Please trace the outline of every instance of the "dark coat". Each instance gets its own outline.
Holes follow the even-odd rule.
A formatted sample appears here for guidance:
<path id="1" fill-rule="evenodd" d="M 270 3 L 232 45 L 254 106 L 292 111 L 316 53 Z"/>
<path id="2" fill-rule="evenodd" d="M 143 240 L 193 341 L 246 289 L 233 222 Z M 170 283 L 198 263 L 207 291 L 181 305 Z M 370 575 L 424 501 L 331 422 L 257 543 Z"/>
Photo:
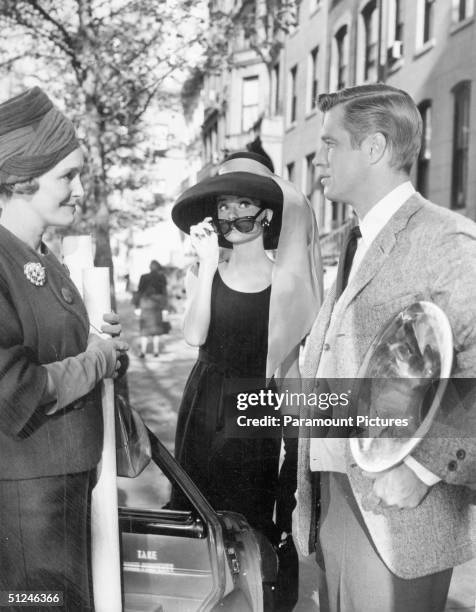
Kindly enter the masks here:
<path id="1" fill-rule="evenodd" d="M 168 322 L 163 322 L 162 310 L 167 307 L 167 280 L 164 274 L 160 271 L 153 271 L 140 277 L 138 289 L 134 297 L 134 302 L 136 306 L 141 308 L 140 325 L 140 332 L 142 336 L 148 336 L 161 335 L 168 332 L 170 328 Z"/>
<path id="2" fill-rule="evenodd" d="M 40 255 L 0 225 L 0 480 L 21 479 L 88 471 L 98 463 L 101 451 L 103 431 L 98 390 L 51 416 L 45 415 L 45 407 L 40 404 L 47 382 L 47 374 L 42 365 L 76 355 L 86 349 L 89 330 L 88 316 L 81 298 L 65 269 L 51 252 Z M 35 286 L 24 274 L 24 265 L 29 262 L 39 262 L 46 269 L 46 283 L 42 286 Z"/>
<path id="3" fill-rule="evenodd" d="M 163 307 L 166 307 L 167 285 L 167 280 L 164 274 L 159 271 L 154 271 L 149 273 L 145 274 L 140 277 L 138 288 L 133 299 L 134 305 L 137 307 L 141 306 L 141 300 L 144 298 L 148 298 L 152 296 L 164 296 Z"/>

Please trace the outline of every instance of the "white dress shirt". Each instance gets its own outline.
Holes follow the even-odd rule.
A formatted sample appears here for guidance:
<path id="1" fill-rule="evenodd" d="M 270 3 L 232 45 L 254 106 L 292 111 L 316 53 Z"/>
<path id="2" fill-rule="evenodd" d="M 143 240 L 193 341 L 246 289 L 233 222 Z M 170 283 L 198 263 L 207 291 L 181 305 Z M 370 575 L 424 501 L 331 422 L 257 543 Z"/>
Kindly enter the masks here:
<path id="1" fill-rule="evenodd" d="M 361 234 L 349 274 L 348 286 L 359 267 L 366 253 L 377 236 L 392 217 L 415 192 L 413 185 L 408 181 L 398 186 L 378 202 L 371 209 L 359 222 Z M 314 471 L 332 471 L 345 472 L 345 452 L 346 438 L 312 438 L 310 442 L 310 468 Z M 440 479 L 410 456 L 405 459 L 406 463 L 424 483 L 430 486 L 437 483 Z M 345 288 L 334 307 L 324 343 L 324 347 L 333 335 L 335 326 L 340 318 L 339 305 L 348 287 Z M 319 363 L 316 378 L 333 378 L 332 373 L 329 369 L 330 365 L 327 355 L 323 352 Z"/>

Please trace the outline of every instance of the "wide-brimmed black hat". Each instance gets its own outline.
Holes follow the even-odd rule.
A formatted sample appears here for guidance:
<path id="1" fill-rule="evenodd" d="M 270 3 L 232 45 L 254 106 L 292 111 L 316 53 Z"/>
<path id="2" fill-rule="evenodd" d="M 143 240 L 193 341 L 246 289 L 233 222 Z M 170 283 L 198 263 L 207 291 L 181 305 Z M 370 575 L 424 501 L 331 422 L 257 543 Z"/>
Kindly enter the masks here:
<path id="1" fill-rule="evenodd" d="M 172 220 L 181 230 L 188 234 L 191 226 L 201 222 L 206 217 L 217 218 L 217 197 L 223 195 L 231 195 L 244 196 L 259 200 L 263 208 L 270 208 L 274 213 L 270 224 L 264 234 L 264 248 L 269 250 L 277 247 L 282 217 L 283 193 L 280 187 L 273 179 L 267 160 L 261 155 L 249 152 L 239 152 L 230 155 L 220 167 L 217 175 L 204 179 L 181 194 L 177 200 L 172 210 Z M 230 249 L 232 245 L 219 233 L 219 245 Z M 227 164 L 231 170 L 226 170 Z"/>

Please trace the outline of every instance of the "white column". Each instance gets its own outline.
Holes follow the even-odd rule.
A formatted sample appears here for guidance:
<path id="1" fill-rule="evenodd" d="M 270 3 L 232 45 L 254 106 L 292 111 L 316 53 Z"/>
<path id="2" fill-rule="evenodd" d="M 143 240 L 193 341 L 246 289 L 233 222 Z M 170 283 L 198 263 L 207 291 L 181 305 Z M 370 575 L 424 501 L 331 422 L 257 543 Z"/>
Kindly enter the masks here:
<path id="1" fill-rule="evenodd" d="M 98 466 L 98 479 L 92 493 L 91 514 L 92 566 L 95 612 L 122 612 L 121 589 L 121 574 L 119 540 L 115 430 L 114 409 L 114 388 L 112 379 L 105 379 L 102 384 L 102 406 L 104 429 L 103 447 L 101 460 Z M 63 239 L 63 260 L 70 272 L 71 278 L 83 297 L 93 332 L 97 333 L 103 323 L 102 315 L 111 311 L 109 268 L 93 268 L 93 252 L 91 236 L 74 236 Z"/>
<path id="2" fill-rule="evenodd" d="M 91 524 L 92 548 L 92 568 L 95 608 L 96 612 L 121 612 L 121 579 L 117 487 L 115 424 L 114 419 L 114 388 L 112 379 L 105 379 L 102 384 L 102 402 L 104 429 L 104 439 L 102 455 L 98 470 L 98 481 L 92 493 Z M 83 282 L 84 300 L 91 323 L 97 330 L 101 328 L 103 314 L 111 311 L 109 269 L 105 268 L 92 268 L 83 270 Z"/>

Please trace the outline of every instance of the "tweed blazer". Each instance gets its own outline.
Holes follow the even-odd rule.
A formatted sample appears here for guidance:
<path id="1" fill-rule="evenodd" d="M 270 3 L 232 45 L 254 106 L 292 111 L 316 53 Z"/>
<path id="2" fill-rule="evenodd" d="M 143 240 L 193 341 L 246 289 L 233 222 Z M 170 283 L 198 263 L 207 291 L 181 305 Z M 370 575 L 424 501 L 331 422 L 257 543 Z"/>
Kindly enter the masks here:
<path id="1" fill-rule="evenodd" d="M 409 304 L 422 299 L 434 302 L 447 314 L 453 331 L 455 354 L 452 377 L 476 379 L 476 224 L 460 215 L 426 201 L 416 193 L 397 211 L 372 243 L 336 308 L 336 323 L 326 346 L 336 378 L 354 378 L 372 341 L 388 321 Z M 385 564 L 397 576 L 409 579 L 433 573 L 466 561 L 476 554 L 476 512 L 474 487 L 476 480 L 476 400 L 463 405 L 454 396 L 447 409 L 453 416 L 441 431 L 424 439 L 411 455 L 441 479 L 415 509 L 385 509 L 377 514 L 365 509 L 365 500 L 373 484 L 352 461 L 347 447 L 347 472 L 356 500 L 375 546 Z M 297 509 L 297 536 L 302 552 L 311 552 L 315 541 L 315 522 L 311 472 L 309 466 L 309 439 L 302 438 L 299 445 Z M 311 379 L 315 377 L 335 301 L 335 285 L 330 289 L 308 339 L 302 371 L 303 378 Z"/>
<path id="2" fill-rule="evenodd" d="M 97 390 L 84 398 L 50 416 L 46 415 L 41 401 L 47 380 L 47 371 L 42 365 L 76 355 L 86 349 L 89 332 L 88 317 L 81 298 L 65 269 L 50 251 L 41 256 L 0 225 L 0 480 L 23 479 L 79 472 L 92 469 L 99 461 L 102 445 L 102 419 Z M 29 262 L 42 264 L 46 271 L 46 281 L 42 287 L 34 284 L 24 275 L 24 265 Z"/>

